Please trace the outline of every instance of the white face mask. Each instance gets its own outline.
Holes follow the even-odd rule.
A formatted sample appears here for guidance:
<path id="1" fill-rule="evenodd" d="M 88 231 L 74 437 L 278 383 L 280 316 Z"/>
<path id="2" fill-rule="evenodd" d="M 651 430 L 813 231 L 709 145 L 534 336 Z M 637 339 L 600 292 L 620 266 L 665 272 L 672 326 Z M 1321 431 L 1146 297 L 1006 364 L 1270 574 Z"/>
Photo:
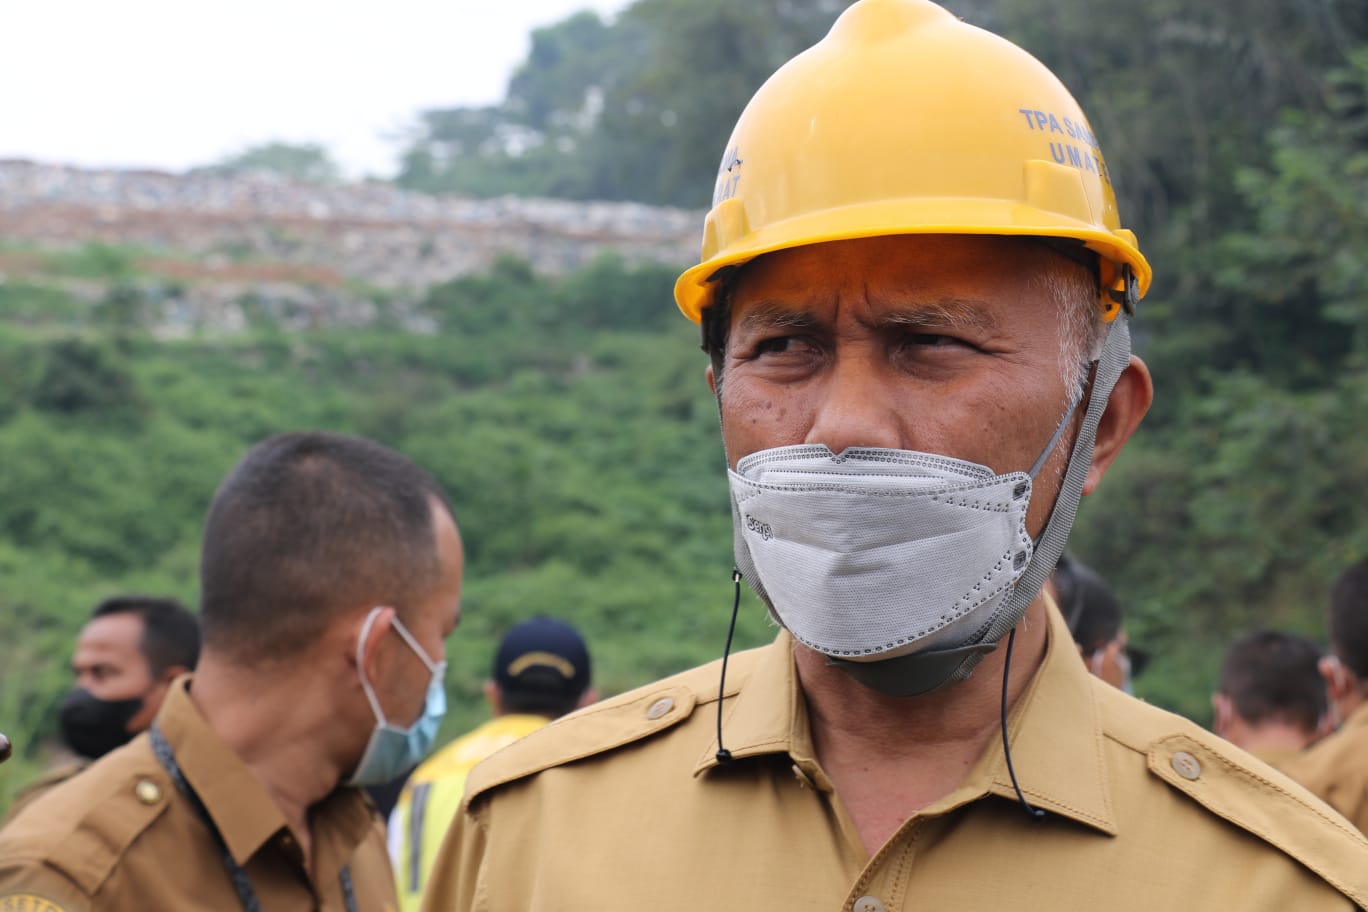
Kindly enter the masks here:
<path id="1" fill-rule="evenodd" d="M 988 467 L 935 455 L 900 450 L 852 448 L 837 456 L 823 445 L 798 445 L 762 451 L 743 458 L 729 475 L 737 519 L 737 559 L 744 576 L 769 605 L 773 616 L 804 644 L 829 656 L 868 663 L 923 649 L 963 645 L 985 629 L 1029 563 L 1034 547 L 1025 527 L 1032 479 L 1025 471 L 996 476 Z"/>
<path id="2" fill-rule="evenodd" d="M 771 615 L 801 642 L 826 655 L 866 686 L 891 695 L 910 696 L 967 678 L 977 662 L 1017 625 L 1062 553 L 1092 457 L 1094 436 L 1115 382 L 1129 362 L 1129 335 L 1124 316 L 1112 324 L 1092 381 L 1092 394 L 1049 518 L 1039 538 L 1033 541 L 1024 526 L 1033 480 L 1070 422 L 1066 414 L 1030 471 L 998 475 L 984 466 L 938 455 L 890 449 L 852 448 L 838 455 L 821 445 L 798 445 L 762 451 L 744 457 L 730 473 L 736 567 L 769 608 Z"/>

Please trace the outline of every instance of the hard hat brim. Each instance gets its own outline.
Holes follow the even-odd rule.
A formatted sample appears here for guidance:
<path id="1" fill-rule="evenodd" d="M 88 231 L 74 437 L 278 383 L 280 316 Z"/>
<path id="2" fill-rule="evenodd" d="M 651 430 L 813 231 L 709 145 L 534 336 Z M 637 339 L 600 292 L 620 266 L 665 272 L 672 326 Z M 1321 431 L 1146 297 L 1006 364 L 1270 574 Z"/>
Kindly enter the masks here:
<path id="1" fill-rule="evenodd" d="M 744 232 L 743 239 L 684 272 L 675 283 L 675 300 L 683 315 L 698 324 L 703 310 L 714 304 L 718 270 L 741 265 L 770 252 L 832 241 L 895 235 L 958 235 L 1058 237 L 1078 240 L 1100 256 L 1102 285 L 1112 287 L 1125 264 L 1131 266 L 1141 297 L 1148 291 L 1153 271 L 1136 244 L 1132 233 L 1124 229 L 1114 233 L 1090 223 L 1016 201 L 975 199 L 925 198 L 866 202 L 817 212 L 769 224 L 753 232 Z"/>

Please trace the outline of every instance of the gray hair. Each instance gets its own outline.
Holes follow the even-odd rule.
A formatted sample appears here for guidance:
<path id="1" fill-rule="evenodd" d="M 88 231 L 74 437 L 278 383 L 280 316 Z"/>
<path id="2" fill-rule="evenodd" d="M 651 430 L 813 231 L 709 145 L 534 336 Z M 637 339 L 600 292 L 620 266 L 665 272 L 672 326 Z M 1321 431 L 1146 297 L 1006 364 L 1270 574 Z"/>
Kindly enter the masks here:
<path id="1" fill-rule="evenodd" d="M 1031 278 L 1031 287 L 1055 303 L 1060 329 L 1058 364 L 1064 385 L 1069 391 L 1069 408 L 1076 406 L 1083 396 L 1089 366 L 1099 358 L 1106 338 L 1107 324 L 1103 322 L 1098 299 L 1099 291 L 1096 278 L 1086 268 L 1061 260 Z"/>

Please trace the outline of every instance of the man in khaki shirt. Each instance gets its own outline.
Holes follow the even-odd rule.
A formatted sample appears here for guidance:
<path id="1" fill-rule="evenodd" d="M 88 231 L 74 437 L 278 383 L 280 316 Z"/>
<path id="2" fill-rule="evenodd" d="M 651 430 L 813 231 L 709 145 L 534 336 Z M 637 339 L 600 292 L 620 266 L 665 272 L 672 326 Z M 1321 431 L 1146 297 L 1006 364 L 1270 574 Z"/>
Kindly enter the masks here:
<path id="1" fill-rule="evenodd" d="M 304 432 L 272 438 L 252 448 L 219 488 L 206 521 L 201 561 L 202 658 L 195 673 L 176 680 L 150 730 L 26 807 L 0 833 L 0 909 L 33 912 L 146 909 L 391 910 L 397 907 L 381 821 L 356 785 L 389 780 L 417 761 L 431 744 L 441 712 L 445 640 L 458 621 L 462 570 L 461 540 L 441 490 L 427 474 L 398 453 L 359 438 Z"/>
<path id="2" fill-rule="evenodd" d="M 1281 631 L 1261 630 L 1242 635 L 1229 645 L 1223 658 L 1217 688 L 1212 697 L 1214 732 L 1268 764 L 1281 769 L 1324 733 L 1328 717 L 1326 689 L 1317 666 L 1322 655 L 1316 645 L 1304 637 Z"/>
<path id="3" fill-rule="evenodd" d="M 555 721 L 477 767 L 432 875 L 425 910 L 941 909 L 1282 910 L 1348 909 L 1368 900 L 1368 842 L 1305 790 L 1184 720 L 1145 705 L 1088 675 L 1056 608 L 1037 593 L 1063 550 L 1079 497 L 1097 486 L 1146 411 L 1153 393 L 1147 368 L 1129 353 L 1128 322 L 1151 277 L 1134 235 L 1120 225 L 1106 164 L 1078 104 L 1038 60 L 925 0 L 861 0 L 845 12 L 825 40 L 778 70 L 749 103 L 725 148 L 703 237 L 702 261 L 677 281 L 676 302 L 701 328 L 729 466 L 737 570 L 785 629 L 773 645 L 653 685 Z"/>
<path id="4" fill-rule="evenodd" d="M 83 771 L 91 762 L 128 742 L 151 725 L 174 679 L 194 669 L 200 648 L 198 621 L 175 599 L 129 595 L 109 598 L 98 604 L 77 639 L 71 663 L 75 686 L 62 700 L 59 717 L 62 740 L 77 756 L 38 777 L 15 796 L 0 827 L 38 797 Z"/>
<path id="5" fill-rule="evenodd" d="M 1361 831 L 1368 833 L 1368 663 L 1368 558 L 1345 570 L 1333 589 L 1328 614 L 1328 626 L 1332 655 L 1322 660 L 1321 668 L 1335 713 L 1343 722 L 1336 731 L 1280 767 L 1355 823 Z"/>

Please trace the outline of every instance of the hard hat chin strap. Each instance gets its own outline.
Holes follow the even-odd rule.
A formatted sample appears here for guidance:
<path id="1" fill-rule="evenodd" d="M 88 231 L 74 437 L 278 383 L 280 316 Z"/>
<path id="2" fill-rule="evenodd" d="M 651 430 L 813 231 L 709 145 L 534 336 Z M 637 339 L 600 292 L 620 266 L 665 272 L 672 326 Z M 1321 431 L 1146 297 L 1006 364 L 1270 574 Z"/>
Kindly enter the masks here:
<path id="1" fill-rule="evenodd" d="M 1004 606 L 969 643 L 946 649 L 934 649 L 874 662 L 852 662 L 829 657 L 828 664 L 835 665 L 869 688 L 891 696 L 917 696 L 967 679 L 983 656 L 995 650 L 999 642 L 1016 627 L 1063 553 L 1077 510 L 1091 463 L 1097 429 L 1117 380 L 1130 362 L 1129 320 L 1123 315 L 1110 324 L 1107 339 L 1094 370 L 1088 404 L 1048 521 L 1034 544 L 1031 559 Z"/>

